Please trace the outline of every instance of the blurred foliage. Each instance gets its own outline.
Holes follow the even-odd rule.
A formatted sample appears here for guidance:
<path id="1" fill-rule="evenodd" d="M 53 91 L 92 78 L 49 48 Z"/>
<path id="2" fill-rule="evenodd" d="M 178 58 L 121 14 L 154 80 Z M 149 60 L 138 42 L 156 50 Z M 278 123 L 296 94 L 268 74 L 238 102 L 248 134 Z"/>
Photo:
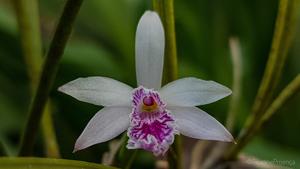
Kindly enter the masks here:
<path id="1" fill-rule="evenodd" d="M 205 79 L 211 79 L 231 87 L 232 79 L 232 70 L 228 43 L 229 37 L 234 36 L 239 38 L 242 46 L 243 76 L 242 97 L 240 101 L 237 124 L 235 135 L 240 129 L 249 112 L 264 70 L 271 43 L 278 2 L 273 0 L 258 1 L 232 0 L 225 1 L 209 0 L 195 1 L 189 0 L 183 1 L 175 0 L 175 14 L 180 77 L 187 76 L 193 76 Z M 62 156 L 66 158 L 100 162 L 101 158 L 101 153 L 108 150 L 107 144 L 100 144 L 72 155 L 73 144 L 88 121 L 100 108 L 92 105 L 76 101 L 70 97 L 60 94 L 56 90 L 58 86 L 76 78 L 95 75 L 112 77 L 135 86 L 134 46 L 135 29 L 139 18 L 145 10 L 151 9 L 151 1 L 129 0 L 110 1 L 106 0 L 86 0 L 81 10 L 71 39 L 67 46 L 51 97 L 55 105 L 54 119 Z M 15 14 L 9 0 L 0 0 L 0 120 L 0 138 L 7 147 L 10 154 L 15 155 L 20 132 L 24 124 L 30 98 L 29 83 L 20 47 L 20 39 L 17 28 Z M 297 167 L 300 163 L 300 136 L 297 132 L 300 128 L 300 108 L 299 104 L 300 96 L 298 96 L 278 112 L 259 136 L 265 141 L 254 141 L 244 151 L 260 158 L 291 160 L 295 160 Z M 49 44 L 53 30 L 64 3 L 62 0 L 40 0 L 41 27 L 43 35 L 43 44 L 45 51 Z M 284 75 L 280 83 L 282 89 L 300 70 L 300 29 L 297 29 L 296 37 L 284 70 Z M 213 104 L 201 107 L 219 120 L 225 122 L 229 98 Z M 153 157 L 143 150 L 136 161 L 135 166 L 153 161 Z M 36 149 L 37 153 L 43 154 L 40 138 Z M 281 151 L 286 148 L 294 151 Z"/>
<path id="2" fill-rule="evenodd" d="M 291 148 L 285 147 L 287 148 L 283 149 L 279 146 L 268 140 L 263 139 L 259 137 L 259 138 L 253 140 L 253 142 L 249 144 L 245 151 L 247 154 L 252 155 L 259 159 L 263 161 L 270 162 L 281 161 L 283 166 L 284 162 L 288 163 L 289 161 L 290 166 L 286 165 L 284 166 L 292 168 L 297 168 L 299 167 L 300 155 L 297 151 Z"/>
<path id="3" fill-rule="evenodd" d="M 78 161 L 61 159 L 38 158 L 32 158 L 28 157 L 22 158 L 2 157 L 1 159 L 0 157 L 0 162 L 1 164 L 0 169 L 8 169 L 6 168 L 15 169 L 24 169 L 28 168 L 33 169 L 118 169 L 116 168 L 102 165 L 91 163 Z"/>

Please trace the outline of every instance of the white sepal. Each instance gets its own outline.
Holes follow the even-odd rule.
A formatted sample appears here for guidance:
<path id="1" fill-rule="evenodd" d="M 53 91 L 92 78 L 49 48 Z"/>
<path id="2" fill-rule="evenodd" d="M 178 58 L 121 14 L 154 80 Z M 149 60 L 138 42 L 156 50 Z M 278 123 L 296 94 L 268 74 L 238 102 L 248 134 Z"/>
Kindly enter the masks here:
<path id="1" fill-rule="evenodd" d="M 68 83 L 60 87 L 58 90 L 75 98 L 81 101 L 97 105 L 106 106 L 131 106 L 131 93 L 133 89 L 129 86 L 123 83 L 113 79 L 105 77 L 101 77 L 95 76 L 96 77 L 79 78 Z"/>
<path id="2" fill-rule="evenodd" d="M 213 81 L 207 81 L 195 78 L 190 77 L 188 78 L 183 78 L 172 82 L 166 85 L 161 89 L 159 91 L 163 100 L 164 101 L 170 106 L 195 106 L 208 104 L 214 102 L 223 98 L 231 94 L 231 90 L 224 86 L 220 84 Z"/>
<path id="3" fill-rule="evenodd" d="M 128 129 L 129 125 L 129 115 L 131 112 L 131 108 L 129 107 L 104 107 L 104 108 L 95 114 L 94 116 L 89 122 L 77 140 L 75 144 L 74 151 L 75 153 L 77 151 L 99 143 L 105 142 L 112 139 Z"/>
<path id="4" fill-rule="evenodd" d="M 228 142 L 233 142 L 234 140 L 232 136 L 222 124 L 220 123 L 214 118 L 202 110 L 195 107 L 170 107 L 168 108 L 175 117 L 176 123 L 177 126 L 180 133 L 186 136 L 198 139 L 209 140 L 214 140 Z"/>

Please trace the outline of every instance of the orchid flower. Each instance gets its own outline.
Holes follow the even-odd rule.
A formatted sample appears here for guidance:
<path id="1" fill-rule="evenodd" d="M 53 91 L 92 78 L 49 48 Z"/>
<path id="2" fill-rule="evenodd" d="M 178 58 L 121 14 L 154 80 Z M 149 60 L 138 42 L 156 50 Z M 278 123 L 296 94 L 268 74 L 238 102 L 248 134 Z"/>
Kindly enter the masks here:
<path id="1" fill-rule="evenodd" d="M 59 91 L 69 95 L 81 101 L 103 106 L 104 108 L 97 112 L 87 125 L 84 130 L 76 141 L 74 151 L 84 149 L 95 144 L 105 142 L 114 138 L 126 130 L 129 138 L 127 145 L 127 149 L 142 149 L 153 152 L 155 156 L 164 155 L 174 140 L 175 134 L 181 134 L 192 138 L 210 140 L 215 140 L 229 142 L 233 141 L 232 135 L 214 118 L 195 106 L 203 105 L 211 103 L 223 98 L 231 94 L 231 90 L 213 81 L 207 81 L 191 77 L 183 78 L 172 82 L 166 85 L 161 88 L 163 65 L 164 47 L 165 43 L 163 26 L 157 13 L 150 11 L 146 11 L 138 23 L 136 34 L 136 43 L 135 47 L 136 57 L 136 71 L 138 87 L 134 89 L 123 83 L 107 77 L 95 77 L 79 78 L 60 87 Z"/>

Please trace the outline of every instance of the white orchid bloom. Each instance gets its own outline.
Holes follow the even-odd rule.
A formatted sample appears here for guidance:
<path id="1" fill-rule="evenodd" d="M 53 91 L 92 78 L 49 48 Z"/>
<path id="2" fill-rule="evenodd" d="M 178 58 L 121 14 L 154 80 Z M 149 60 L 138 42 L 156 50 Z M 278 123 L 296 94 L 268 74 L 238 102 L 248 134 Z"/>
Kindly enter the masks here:
<path id="1" fill-rule="evenodd" d="M 207 104 L 214 102 L 231 94 L 231 90 L 213 81 L 207 81 L 190 77 L 177 80 L 170 83 L 161 88 L 161 83 L 163 67 L 164 46 L 165 44 L 163 27 L 159 17 L 156 12 L 146 11 L 139 22 L 136 33 L 136 71 L 138 87 L 134 89 L 124 83 L 105 77 L 95 77 L 79 78 L 60 87 L 59 91 L 67 94 L 81 101 L 104 106 L 89 122 L 75 143 L 74 152 L 96 144 L 108 141 L 119 135 L 126 130 L 129 138 L 127 146 L 128 149 L 136 149 L 141 148 L 153 152 L 154 155 L 164 155 L 174 140 L 174 134 L 180 134 L 197 139 L 214 140 L 232 142 L 234 137 L 214 118 L 195 106 Z"/>

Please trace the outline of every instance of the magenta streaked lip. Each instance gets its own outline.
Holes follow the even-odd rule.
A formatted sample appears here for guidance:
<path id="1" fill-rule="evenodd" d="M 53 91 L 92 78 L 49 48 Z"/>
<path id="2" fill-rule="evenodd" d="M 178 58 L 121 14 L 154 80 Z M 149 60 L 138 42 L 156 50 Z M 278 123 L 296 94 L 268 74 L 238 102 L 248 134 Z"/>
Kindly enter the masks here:
<path id="1" fill-rule="evenodd" d="M 166 104 L 162 101 L 159 95 L 156 91 L 142 87 L 138 87 L 133 92 L 133 107 L 132 112 L 130 116 L 130 126 L 128 130 L 128 134 L 129 138 L 127 148 L 131 149 L 135 149 L 140 148 L 149 151 L 153 152 L 155 156 L 164 155 L 169 148 L 169 146 L 173 143 L 175 134 L 178 133 L 175 127 L 175 121 L 173 117 L 166 108 Z"/>

